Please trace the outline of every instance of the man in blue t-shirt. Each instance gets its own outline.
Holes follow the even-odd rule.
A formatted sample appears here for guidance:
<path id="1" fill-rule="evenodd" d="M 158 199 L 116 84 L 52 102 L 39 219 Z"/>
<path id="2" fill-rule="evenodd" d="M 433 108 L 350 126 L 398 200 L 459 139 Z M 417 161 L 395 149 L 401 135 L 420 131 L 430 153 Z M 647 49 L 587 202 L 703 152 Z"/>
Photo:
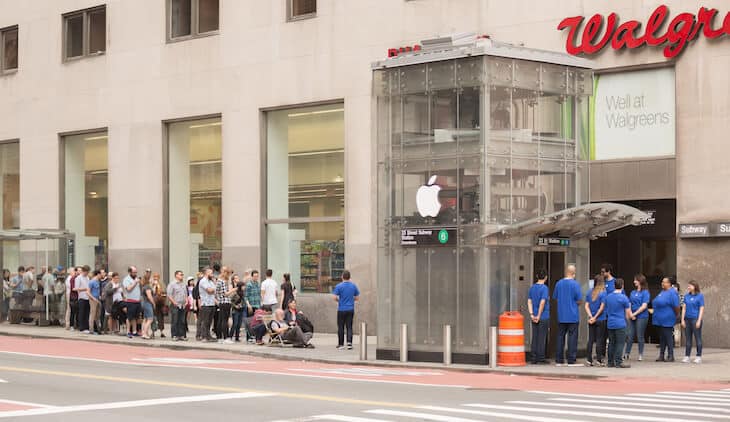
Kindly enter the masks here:
<path id="1" fill-rule="evenodd" d="M 612 293 L 615 289 L 615 282 L 616 280 L 613 275 L 613 268 L 611 264 L 603 264 L 601 267 L 601 273 L 604 277 L 605 281 L 605 289 L 607 294 Z"/>
<path id="2" fill-rule="evenodd" d="M 528 307 L 530 314 L 532 329 L 531 343 L 532 361 L 533 364 L 546 364 L 545 353 L 547 336 L 550 320 L 550 301 L 548 288 L 545 284 L 548 275 L 544 269 L 541 269 L 536 272 L 536 277 L 537 281 L 531 287 L 528 294 Z"/>
<path id="3" fill-rule="evenodd" d="M 349 280 L 351 276 L 349 271 L 345 270 L 342 275 L 342 282 L 336 285 L 333 291 L 334 300 L 338 302 L 337 325 L 338 323 L 338 344 L 337 349 L 341 350 L 345 348 L 344 343 L 344 337 L 345 329 L 347 329 L 347 349 L 351 351 L 353 334 L 352 329 L 354 316 L 355 302 L 359 300 L 360 293 L 356 285 Z"/>
<path id="4" fill-rule="evenodd" d="M 624 348 L 626 336 L 627 319 L 631 319 L 631 305 L 629 300 L 623 292 L 623 279 L 615 279 L 614 291 L 608 294 L 605 299 L 606 305 L 607 322 L 609 343 L 608 348 L 608 356 L 607 367 L 630 368 L 629 364 L 623 362 L 622 355 Z"/>
<path id="5" fill-rule="evenodd" d="M 563 366 L 565 359 L 565 346 L 566 334 L 568 338 L 567 363 L 570 365 L 576 364 L 577 354 L 579 315 L 579 307 L 582 297 L 581 289 L 579 283 L 575 280 L 576 270 L 575 265 L 568 265 L 566 269 L 566 273 L 565 277 L 557 282 L 553 292 L 553 299 L 557 300 L 557 308 L 559 328 L 558 339 L 556 349 L 556 366 Z"/>

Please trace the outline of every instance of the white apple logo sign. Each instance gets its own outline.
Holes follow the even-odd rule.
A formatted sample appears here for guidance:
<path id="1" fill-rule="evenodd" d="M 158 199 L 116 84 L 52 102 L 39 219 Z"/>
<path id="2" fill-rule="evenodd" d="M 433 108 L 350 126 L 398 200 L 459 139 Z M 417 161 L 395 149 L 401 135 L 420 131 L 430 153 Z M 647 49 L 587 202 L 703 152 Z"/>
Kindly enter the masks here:
<path id="1" fill-rule="evenodd" d="M 432 175 L 427 184 L 420 187 L 417 192 L 416 197 L 416 203 L 419 214 L 423 217 L 436 217 L 440 211 L 441 205 L 438 198 L 438 194 L 441 189 L 439 185 L 435 184 L 438 175 Z"/>

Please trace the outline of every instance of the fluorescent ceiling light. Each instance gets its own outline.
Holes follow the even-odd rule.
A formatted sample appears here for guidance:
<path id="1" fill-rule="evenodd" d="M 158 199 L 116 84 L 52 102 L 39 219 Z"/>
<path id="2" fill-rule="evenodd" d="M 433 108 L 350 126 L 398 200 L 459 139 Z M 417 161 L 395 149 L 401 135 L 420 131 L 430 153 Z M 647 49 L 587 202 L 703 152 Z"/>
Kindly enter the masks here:
<path id="1" fill-rule="evenodd" d="M 222 122 L 218 121 L 219 122 L 214 122 L 210 123 L 193 125 L 189 126 L 190 129 L 195 129 L 211 127 L 217 126 L 221 126 Z"/>
<path id="2" fill-rule="evenodd" d="M 288 114 L 288 117 L 301 117 L 306 116 L 323 114 L 336 113 L 343 112 L 345 108 L 337 108 L 339 109 L 318 110 L 316 111 L 304 112 Z"/>
<path id="3" fill-rule="evenodd" d="M 86 141 L 100 140 L 104 140 L 108 139 L 108 135 L 103 135 L 99 136 L 89 137 L 85 138 Z"/>

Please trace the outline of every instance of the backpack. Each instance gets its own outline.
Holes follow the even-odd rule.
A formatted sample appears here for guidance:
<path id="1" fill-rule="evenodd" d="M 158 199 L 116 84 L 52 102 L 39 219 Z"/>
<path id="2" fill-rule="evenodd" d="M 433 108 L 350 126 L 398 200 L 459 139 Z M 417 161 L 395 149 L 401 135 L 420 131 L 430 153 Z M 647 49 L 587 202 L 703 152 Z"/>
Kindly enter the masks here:
<path id="1" fill-rule="evenodd" d="M 76 276 L 75 276 L 71 278 L 70 283 L 70 295 L 69 297 L 70 301 L 77 301 L 78 299 L 78 292 L 74 291 L 75 287 L 75 282 Z"/>
<path id="2" fill-rule="evenodd" d="M 112 298 L 114 293 L 114 287 L 112 282 L 111 281 L 107 281 L 104 286 L 101 293 L 101 300 L 106 302 L 107 298 Z"/>
<path id="3" fill-rule="evenodd" d="M 192 296 L 194 300 L 199 300 L 200 298 L 199 287 L 200 281 L 199 279 L 192 291 Z"/>

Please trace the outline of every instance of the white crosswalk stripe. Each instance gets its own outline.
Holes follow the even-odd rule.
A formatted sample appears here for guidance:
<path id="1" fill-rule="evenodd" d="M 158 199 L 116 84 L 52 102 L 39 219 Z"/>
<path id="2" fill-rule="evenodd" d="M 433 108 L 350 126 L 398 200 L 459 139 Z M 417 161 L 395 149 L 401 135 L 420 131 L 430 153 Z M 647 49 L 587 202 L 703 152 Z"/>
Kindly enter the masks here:
<path id="1" fill-rule="evenodd" d="M 730 390 L 699 390 L 692 392 L 672 392 L 615 394 L 609 395 L 565 393 L 538 391 L 526 392 L 538 396 L 530 399 L 508 400 L 503 402 L 467 403 L 449 406 L 428 405 L 397 409 L 365 409 L 360 412 L 370 415 L 377 415 L 375 419 L 353 415 L 326 414 L 291 420 L 288 422 L 306 422 L 323 421 L 346 422 L 386 422 L 412 420 L 447 422 L 499 421 L 506 420 L 533 422 L 559 422 L 631 420 L 635 419 L 648 422 L 713 422 L 719 420 L 730 420 Z"/>

